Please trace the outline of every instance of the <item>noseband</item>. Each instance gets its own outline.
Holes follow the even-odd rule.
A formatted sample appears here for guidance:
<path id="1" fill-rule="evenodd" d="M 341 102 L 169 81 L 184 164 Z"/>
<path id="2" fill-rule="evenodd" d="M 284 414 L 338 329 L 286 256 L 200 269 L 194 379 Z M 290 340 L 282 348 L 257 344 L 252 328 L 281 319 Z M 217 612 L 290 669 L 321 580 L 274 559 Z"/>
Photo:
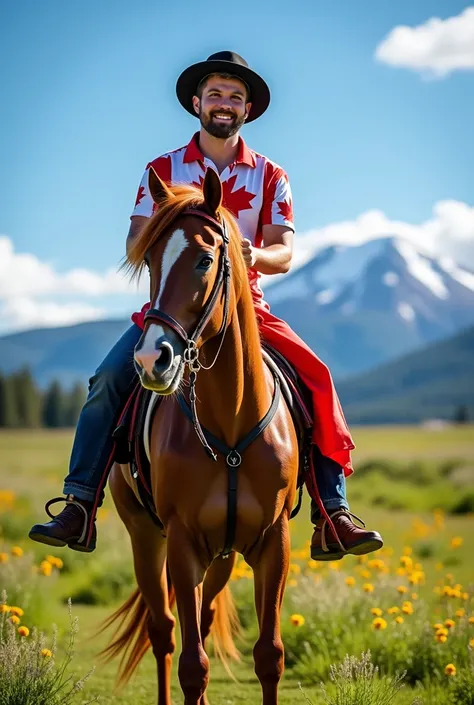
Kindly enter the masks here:
<path id="1" fill-rule="evenodd" d="M 194 428 L 206 451 L 216 461 L 217 456 L 208 443 L 203 433 L 197 414 L 195 385 L 198 371 L 202 368 L 208 370 L 212 368 L 216 362 L 223 343 L 227 326 L 229 309 L 229 295 L 231 272 L 231 263 L 228 253 L 229 237 L 225 220 L 219 221 L 203 211 L 196 209 L 185 209 L 180 216 L 190 215 L 200 218 L 212 224 L 222 236 L 223 244 L 220 255 L 219 270 L 210 295 L 204 307 L 194 330 L 189 336 L 181 324 L 173 317 L 161 310 L 154 308 L 149 309 L 145 314 L 144 322 L 152 321 L 166 324 L 179 336 L 186 346 L 183 355 L 184 363 L 189 367 L 190 397 Z M 222 323 L 217 334 L 222 336 L 216 355 L 211 365 L 205 366 L 200 362 L 199 357 L 200 350 L 197 346 L 197 342 L 209 320 L 217 303 L 221 287 L 223 288 L 224 302 L 224 313 Z"/>

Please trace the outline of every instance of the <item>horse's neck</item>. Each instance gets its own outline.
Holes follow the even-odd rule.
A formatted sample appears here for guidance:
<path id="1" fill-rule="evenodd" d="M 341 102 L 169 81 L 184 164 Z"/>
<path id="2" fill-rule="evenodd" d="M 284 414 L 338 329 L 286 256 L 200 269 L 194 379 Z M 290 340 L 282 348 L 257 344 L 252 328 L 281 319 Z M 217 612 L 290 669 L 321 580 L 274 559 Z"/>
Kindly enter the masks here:
<path id="1" fill-rule="evenodd" d="M 233 446 L 252 429 L 265 414 L 271 402 L 271 392 L 268 387 L 253 308 L 239 302 L 227 330 L 221 350 L 213 368 L 198 375 L 198 385 L 199 413 L 203 424 L 212 432 L 224 438 L 229 445 Z M 211 363 L 217 350 L 219 339 L 208 343 L 205 364 Z"/>

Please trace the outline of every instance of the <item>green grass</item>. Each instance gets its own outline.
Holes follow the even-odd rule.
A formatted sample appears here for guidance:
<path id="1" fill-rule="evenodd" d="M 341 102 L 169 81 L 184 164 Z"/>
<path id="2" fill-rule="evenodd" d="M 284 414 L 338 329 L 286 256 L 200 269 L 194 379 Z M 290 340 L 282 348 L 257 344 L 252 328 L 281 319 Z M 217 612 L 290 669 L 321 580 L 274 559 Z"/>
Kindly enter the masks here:
<path id="1" fill-rule="evenodd" d="M 433 532 L 433 515 L 426 507 L 441 506 L 447 497 L 472 480 L 469 467 L 474 457 L 474 430 L 472 426 L 432 431 L 416 427 L 376 428 L 363 427 L 352 429 L 357 448 L 354 454 L 355 475 L 348 480 L 347 490 L 351 509 L 365 520 L 368 527 L 378 529 L 397 555 L 405 545 L 412 545 L 416 554 L 421 555 L 428 582 L 440 579 L 448 570 L 454 573 L 457 581 L 466 584 L 473 579 L 472 552 L 466 539 L 472 534 L 472 515 L 446 516 L 444 529 Z M 43 505 L 47 499 L 61 494 L 63 476 L 67 474 L 68 458 L 72 442 L 72 431 L 0 432 L 0 488 L 14 491 L 18 498 L 14 511 L 0 515 L 0 526 L 14 534 L 8 540 L 24 547 L 40 562 L 50 551 L 64 560 L 64 570 L 59 578 L 48 583 L 49 613 L 42 613 L 43 625 L 56 621 L 63 629 L 67 624 L 67 608 L 64 602 L 71 595 L 90 590 L 95 575 L 100 591 L 102 576 L 121 570 L 125 575 L 132 567 L 127 534 L 116 515 L 110 497 L 106 499 L 103 516 L 99 523 L 99 542 L 97 551 L 90 556 L 62 550 L 48 551 L 46 547 L 28 541 L 26 535 L 31 523 L 44 519 Z M 102 703 L 120 703 L 124 705 L 148 705 L 154 701 L 156 689 L 155 664 L 153 657 L 148 653 L 136 677 L 122 694 L 112 695 L 117 663 L 98 668 L 86 689 L 86 696 L 100 694 Z M 455 460 L 465 464 L 468 469 L 458 472 L 455 479 L 438 478 L 428 485 L 416 486 L 407 481 L 389 480 L 379 473 L 357 476 L 357 467 L 369 459 L 382 458 L 401 463 L 422 460 L 430 467 L 445 461 Z M 209 697 L 211 705 L 228 705 L 260 702 L 260 687 L 253 671 L 249 645 L 245 646 L 243 663 L 234 668 L 239 683 L 232 683 L 218 662 L 212 661 Z M 73 613 L 79 616 L 80 629 L 73 664 L 80 676 L 89 668 L 107 637 L 92 637 L 101 620 L 110 614 L 115 605 L 85 605 L 75 603 Z M 292 541 L 295 548 L 301 548 L 312 536 L 307 500 L 299 516 L 292 523 Z M 281 705 L 306 701 L 289 669 L 280 686 Z M 304 692 L 314 705 L 321 705 L 324 701 L 318 686 L 303 678 Z M 397 511 L 374 501 L 377 495 L 392 498 L 392 507 L 399 501 L 411 511 Z M 424 695 L 424 705 L 441 702 L 437 685 L 430 685 L 432 695 Z M 396 699 L 396 705 L 412 703 L 415 693 L 406 688 Z M 183 702 L 174 668 L 173 702 Z M 465 536 L 464 544 L 453 552 L 449 546 L 453 536 Z M 286 597 L 284 608 L 287 613 L 290 598 Z M 344 566 L 349 566 L 349 559 L 343 559 Z"/>

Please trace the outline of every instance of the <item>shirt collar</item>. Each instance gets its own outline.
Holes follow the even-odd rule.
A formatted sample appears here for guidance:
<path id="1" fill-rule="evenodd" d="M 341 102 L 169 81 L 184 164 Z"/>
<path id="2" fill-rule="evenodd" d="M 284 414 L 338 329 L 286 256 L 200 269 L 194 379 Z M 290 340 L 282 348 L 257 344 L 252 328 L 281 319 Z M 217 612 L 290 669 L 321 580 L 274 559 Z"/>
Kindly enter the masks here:
<path id="1" fill-rule="evenodd" d="M 254 153 L 248 148 L 243 139 L 239 136 L 238 151 L 234 164 L 244 164 L 252 168 L 256 168 L 256 159 Z M 199 147 L 198 140 L 199 134 L 197 131 L 193 136 L 186 148 L 183 160 L 184 163 L 190 163 L 196 161 L 204 161 L 205 158 Z"/>

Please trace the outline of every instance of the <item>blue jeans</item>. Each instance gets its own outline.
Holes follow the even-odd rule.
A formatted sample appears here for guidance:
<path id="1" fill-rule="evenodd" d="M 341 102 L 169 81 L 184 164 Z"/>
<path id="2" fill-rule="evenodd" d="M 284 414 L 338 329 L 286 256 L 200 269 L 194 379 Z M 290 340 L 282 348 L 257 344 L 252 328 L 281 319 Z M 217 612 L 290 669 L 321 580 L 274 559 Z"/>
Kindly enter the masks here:
<path id="1" fill-rule="evenodd" d="M 78 421 L 70 462 L 69 475 L 65 478 L 63 494 L 74 494 L 78 499 L 94 501 L 105 467 L 113 448 L 112 435 L 124 405 L 138 379 L 133 360 L 134 349 L 143 331 L 134 323 L 122 336 L 105 358 L 89 381 L 89 392 Z M 101 492 L 100 505 L 105 493 Z"/>
<path id="2" fill-rule="evenodd" d="M 63 494 L 72 494 L 79 499 L 94 501 L 108 460 L 113 448 L 112 434 L 124 405 L 137 381 L 137 376 L 133 361 L 134 349 L 142 333 L 141 329 L 134 324 L 122 336 L 105 358 L 89 381 L 89 393 L 80 415 L 77 426 L 70 462 L 69 475 L 65 478 Z M 343 471 L 335 462 L 321 455 L 316 447 L 314 459 L 318 485 L 323 503 L 328 512 L 340 508 L 348 508 L 345 491 L 345 480 Z M 312 503 L 311 513 L 313 520 L 318 518 L 319 508 Z M 105 495 L 102 490 L 100 497 L 100 505 Z"/>
<path id="3" fill-rule="evenodd" d="M 343 468 L 330 458 L 323 456 L 317 447 L 313 445 L 313 460 L 318 488 L 323 505 L 329 514 L 338 509 L 349 509 L 346 494 L 346 483 Z M 311 504 L 311 520 L 314 522 L 321 517 L 321 512 L 317 504 L 312 499 Z"/>

